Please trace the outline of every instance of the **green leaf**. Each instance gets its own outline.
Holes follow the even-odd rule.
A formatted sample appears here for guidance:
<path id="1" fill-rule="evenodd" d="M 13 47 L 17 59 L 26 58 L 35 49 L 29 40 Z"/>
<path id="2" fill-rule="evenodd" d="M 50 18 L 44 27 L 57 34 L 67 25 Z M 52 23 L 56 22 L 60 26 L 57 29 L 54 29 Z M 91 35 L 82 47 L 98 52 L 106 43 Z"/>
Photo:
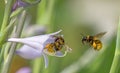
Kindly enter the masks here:
<path id="1" fill-rule="evenodd" d="M 3 19 L 5 7 L 5 1 L 4 0 L 0 0 L 0 29 L 1 27 L 1 26 Z"/>

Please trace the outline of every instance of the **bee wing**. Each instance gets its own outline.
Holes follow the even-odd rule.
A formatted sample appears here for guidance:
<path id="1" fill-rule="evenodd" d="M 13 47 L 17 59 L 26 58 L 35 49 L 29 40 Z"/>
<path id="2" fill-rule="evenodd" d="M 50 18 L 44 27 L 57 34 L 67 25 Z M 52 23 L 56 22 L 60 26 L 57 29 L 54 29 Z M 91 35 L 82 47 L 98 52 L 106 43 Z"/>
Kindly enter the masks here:
<path id="1" fill-rule="evenodd" d="M 94 37 L 94 38 L 99 39 L 100 38 L 108 32 L 103 32 L 96 34 Z"/>

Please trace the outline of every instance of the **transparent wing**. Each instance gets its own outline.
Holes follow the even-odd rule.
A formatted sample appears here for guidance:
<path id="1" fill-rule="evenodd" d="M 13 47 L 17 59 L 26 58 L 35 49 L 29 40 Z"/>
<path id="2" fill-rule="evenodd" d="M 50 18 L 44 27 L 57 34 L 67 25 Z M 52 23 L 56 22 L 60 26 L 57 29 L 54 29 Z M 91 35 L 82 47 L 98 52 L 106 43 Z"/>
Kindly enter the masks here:
<path id="1" fill-rule="evenodd" d="M 94 39 L 99 39 L 100 38 L 108 32 L 103 32 L 96 34 L 94 37 Z"/>

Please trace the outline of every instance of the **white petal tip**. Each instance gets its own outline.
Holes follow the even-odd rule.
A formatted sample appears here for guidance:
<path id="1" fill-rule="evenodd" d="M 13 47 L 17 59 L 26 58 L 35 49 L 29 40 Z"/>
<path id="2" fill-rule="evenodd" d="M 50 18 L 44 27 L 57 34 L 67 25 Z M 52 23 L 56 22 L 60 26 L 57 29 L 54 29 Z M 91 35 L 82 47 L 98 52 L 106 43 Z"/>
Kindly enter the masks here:
<path id="1" fill-rule="evenodd" d="M 60 30 L 49 35 L 55 35 L 59 34 L 62 30 L 60 28 Z"/>
<path id="2" fill-rule="evenodd" d="M 62 32 L 62 30 L 61 28 L 58 32 L 58 33 Z"/>
<path id="3" fill-rule="evenodd" d="M 8 38 L 8 41 L 12 41 L 13 39 L 14 38 L 10 38 L 9 40 Z"/>
<path id="4" fill-rule="evenodd" d="M 58 31 L 61 32 L 63 30 L 61 29 Z"/>
<path id="5" fill-rule="evenodd" d="M 11 38 L 7 40 L 10 42 L 17 42 L 18 40 L 18 38 Z"/>

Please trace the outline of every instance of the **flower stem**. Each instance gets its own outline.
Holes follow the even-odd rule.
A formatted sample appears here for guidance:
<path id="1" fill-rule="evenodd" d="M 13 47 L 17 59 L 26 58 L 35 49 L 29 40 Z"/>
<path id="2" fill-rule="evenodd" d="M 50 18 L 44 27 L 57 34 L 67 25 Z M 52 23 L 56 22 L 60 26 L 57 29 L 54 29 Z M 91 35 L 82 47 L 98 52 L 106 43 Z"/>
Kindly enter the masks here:
<path id="1" fill-rule="evenodd" d="M 119 21 L 117 34 L 116 45 L 116 47 L 113 61 L 110 71 L 110 73 L 118 73 L 120 65 L 119 63 L 120 61 L 120 21 Z"/>
<path id="2" fill-rule="evenodd" d="M 38 19 L 37 22 L 41 24 L 50 24 L 52 16 L 53 8 L 54 8 L 55 0 L 52 0 L 48 1 L 48 4 L 45 11 L 44 12 L 41 16 L 40 18 L 38 15 Z M 39 14 L 41 10 L 38 10 L 38 14 Z M 45 7 L 44 6 L 44 8 L 45 8 Z"/>
<path id="3" fill-rule="evenodd" d="M 3 59 L 4 49 L 1 49 L 0 52 L 1 50 L 0 55 L 0 65 L 1 63 L 0 68 L 1 69 Z"/>
<path id="4" fill-rule="evenodd" d="M 7 36 L 3 36 L 3 34 L 7 34 L 8 33 L 3 33 L 4 30 L 9 23 L 10 21 L 10 16 L 11 12 L 12 4 L 14 0 L 8 0 L 6 5 L 4 15 L 3 22 L 1 27 L 1 31 L 2 35 L 1 33 L 0 44 L 0 49 L 4 43 L 5 38 L 3 38 Z"/>
<path id="5" fill-rule="evenodd" d="M 6 4 L 4 16 L 2 25 L 1 29 L 1 33 L 9 23 L 10 17 L 11 12 L 12 4 L 14 0 L 7 0 L 7 4 Z"/>
<path id="6" fill-rule="evenodd" d="M 33 71 L 33 73 L 40 73 L 40 71 L 42 64 L 41 66 L 42 62 L 41 64 L 42 61 L 41 58 L 37 58 L 39 59 L 34 60 Z"/>
<path id="7" fill-rule="evenodd" d="M 8 73 L 10 65 L 12 61 L 14 54 L 17 44 L 15 43 L 13 43 L 10 49 L 10 51 L 5 61 L 3 66 L 2 73 Z M 16 32 L 15 36 L 13 37 L 20 37 L 20 35 L 22 31 L 24 24 L 24 23 L 26 16 L 26 11 L 23 11 L 22 15 L 21 16 L 20 20 L 17 27 L 19 27 Z"/>
<path id="8" fill-rule="evenodd" d="M 10 22 L 10 24 L 6 27 L 6 29 L 4 29 L 3 33 L 6 33 L 2 35 L 5 36 L 11 31 L 9 30 L 13 26 L 16 19 L 14 19 L 13 21 Z M 0 64 L 2 64 L 2 61 L 4 61 L 4 58 L 3 57 L 5 54 L 6 51 L 8 51 L 6 48 L 3 47 L 2 45 L 2 48 L 0 49 L 2 51 L 0 52 Z M 5 37 L 1 37 L 1 39 L 4 39 Z M 6 47 L 6 45 L 4 45 Z M 7 33 L 7 34 L 6 34 Z M 0 71 L 1 71 L 1 70 Z"/>

